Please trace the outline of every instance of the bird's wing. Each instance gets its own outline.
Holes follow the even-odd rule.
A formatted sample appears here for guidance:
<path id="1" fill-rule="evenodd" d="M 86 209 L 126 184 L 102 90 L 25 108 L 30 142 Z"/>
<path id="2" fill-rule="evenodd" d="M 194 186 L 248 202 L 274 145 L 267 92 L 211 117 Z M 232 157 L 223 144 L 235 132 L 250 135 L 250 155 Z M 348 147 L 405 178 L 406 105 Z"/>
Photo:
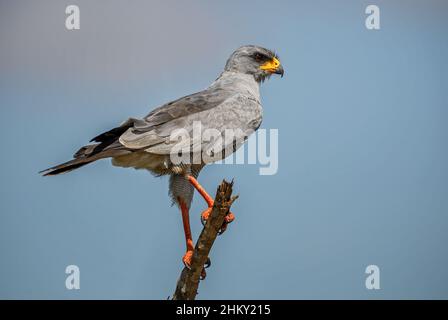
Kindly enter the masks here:
<path id="1" fill-rule="evenodd" d="M 181 147 L 178 139 L 172 139 L 172 134 L 180 129 L 192 138 L 188 140 L 183 140 L 182 143 L 191 146 L 192 150 L 201 150 L 203 142 L 200 136 L 193 135 L 193 127 L 199 123 L 201 132 L 207 129 L 215 129 L 221 134 L 227 129 L 239 129 L 237 133 L 237 139 L 244 139 L 259 127 L 261 120 L 261 108 L 257 100 L 249 96 L 221 89 L 209 89 L 174 101 L 154 110 L 143 119 L 133 121 L 133 126 L 129 127 L 119 138 L 120 143 L 128 149 L 144 149 L 149 152 L 159 154 L 170 154 L 173 146 Z"/>
<path id="2" fill-rule="evenodd" d="M 178 99 L 165 104 L 153 110 L 146 116 L 142 119 L 130 118 L 125 121 L 119 126 L 92 138 L 90 142 L 96 142 L 102 145 L 116 144 L 133 149 L 140 149 L 143 147 L 160 142 L 158 138 L 146 145 L 142 142 L 142 147 L 130 143 L 120 144 L 117 139 L 125 133 L 128 138 L 133 134 L 137 135 L 153 133 L 160 126 L 176 119 L 181 118 L 199 112 L 213 108 L 221 103 L 230 96 L 231 92 L 220 88 L 208 88 L 204 90 Z M 128 141 L 124 137 L 122 141 Z"/>

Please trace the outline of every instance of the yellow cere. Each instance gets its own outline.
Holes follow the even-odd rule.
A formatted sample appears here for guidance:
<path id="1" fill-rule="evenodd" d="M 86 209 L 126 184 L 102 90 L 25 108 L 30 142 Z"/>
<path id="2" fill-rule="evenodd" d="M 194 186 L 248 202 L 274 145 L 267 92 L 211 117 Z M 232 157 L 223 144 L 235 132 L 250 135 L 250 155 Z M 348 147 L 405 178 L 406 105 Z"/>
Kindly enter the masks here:
<path id="1" fill-rule="evenodd" d="M 274 57 L 272 60 L 267 62 L 260 66 L 260 69 L 269 71 L 270 72 L 275 72 L 278 68 L 280 65 L 280 61 L 276 58 Z"/>

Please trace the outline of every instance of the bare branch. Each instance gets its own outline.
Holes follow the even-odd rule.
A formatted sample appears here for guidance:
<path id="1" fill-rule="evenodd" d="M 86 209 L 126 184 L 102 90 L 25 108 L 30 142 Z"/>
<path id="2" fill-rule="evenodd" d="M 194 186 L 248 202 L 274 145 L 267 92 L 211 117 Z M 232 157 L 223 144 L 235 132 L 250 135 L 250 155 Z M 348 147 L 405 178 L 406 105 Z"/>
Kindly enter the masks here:
<path id="1" fill-rule="evenodd" d="M 223 180 L 220 186 L 218 186 L 213 208 L 211 213 L 197 241 L 192 260 L 190 269 L 184 268 L 177 283 L 176 290 L 173 296 L 173 300 L 194 300 L 196 296 L 202 270 L 204 265 L 207 261 L 209 253 L 217 236 L 219 231 L 223 224 L 225 217 L 228 213 L 233 202 L 236 200 L 237 196 L 232 197 L 232 191 L 233 181 L 229 183 L 228 181 Z"/>

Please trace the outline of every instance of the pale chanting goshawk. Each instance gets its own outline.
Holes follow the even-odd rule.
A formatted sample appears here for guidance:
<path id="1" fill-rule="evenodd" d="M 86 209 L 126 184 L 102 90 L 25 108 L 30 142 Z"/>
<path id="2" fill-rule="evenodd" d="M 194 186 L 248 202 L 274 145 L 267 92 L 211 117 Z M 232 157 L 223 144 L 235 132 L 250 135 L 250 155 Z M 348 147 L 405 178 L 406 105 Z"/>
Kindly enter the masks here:
<path id="1" fill-rule="evenodd" d="M 237 140 L 244 142 L 247 137 L 258 129 L 262 121 L 262 109 L 259 90 L 260 83 L 274 74 L 283 75 L 284 71 L 277 56 L 273 51 L 257 46 L 248 45 L 238 48 L 228 59 L 223 72 L 219 76 L 207 89 L 181 98 L 165 104 L 155 109 L 142 119 L 129 118 L 119 126 L 97 136 L 90 141 L 95 143 L 80 148 L 74 155 L 74 159 L 41 172 L 44 176 L 61 174 L 78 168 L 100 159 L 111 158 L 113 165 L 148 170 L 156 175 L 170 175 L 169 192 L 173 200 L 181 209 L 187 249 L 182 260 L 186 266 L 190 266 L 194 248 L 189 221 L 189 210 L 195 188 L 205 200 L 208 206 L 201 216 L 203 220 L 207 219 L 213 205 L 213 200 L 196 180 L 201 170 L 208 162 L 202 160 L 198 162 L 188 161 L 178 163 L 172 161 L 172 149 L 178 142 L 170 138 L 174 130 L 182 129 L 189 133 L 193 132 L 195 122 L 200 122 L 202 131 L 208 129 L 215 129 L 223 135 L 226 130 L 230 129 L 241 133 Z M 204 142 L 193 137 L 186 142 L 191 148 L 191 154 L 207 148 Z M 242 143 L 235 146 L 235 140 L 224 139 L 222 158 L 235 151 Z M 233 213 L 228 213 L 223 228 L 234 219 Z"/>

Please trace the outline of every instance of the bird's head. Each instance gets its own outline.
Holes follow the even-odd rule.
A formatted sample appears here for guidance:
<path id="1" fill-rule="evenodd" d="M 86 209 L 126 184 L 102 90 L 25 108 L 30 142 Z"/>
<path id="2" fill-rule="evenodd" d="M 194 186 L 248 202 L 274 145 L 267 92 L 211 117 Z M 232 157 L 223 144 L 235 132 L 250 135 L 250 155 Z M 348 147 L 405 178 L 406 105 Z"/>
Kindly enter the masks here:
<path id="1" fill-rule="evenodd" d="M 253 75 L 257 82 L 262 82 L 273 74 L 280 74 L 283 78 L 284 70 L 279 60 L 279 57 L 272 51 L 259 46 L 247 45 L 239 48 L 233 53 L 227 61 L 225 68 L 225 71 L 230 71 Z"/>

